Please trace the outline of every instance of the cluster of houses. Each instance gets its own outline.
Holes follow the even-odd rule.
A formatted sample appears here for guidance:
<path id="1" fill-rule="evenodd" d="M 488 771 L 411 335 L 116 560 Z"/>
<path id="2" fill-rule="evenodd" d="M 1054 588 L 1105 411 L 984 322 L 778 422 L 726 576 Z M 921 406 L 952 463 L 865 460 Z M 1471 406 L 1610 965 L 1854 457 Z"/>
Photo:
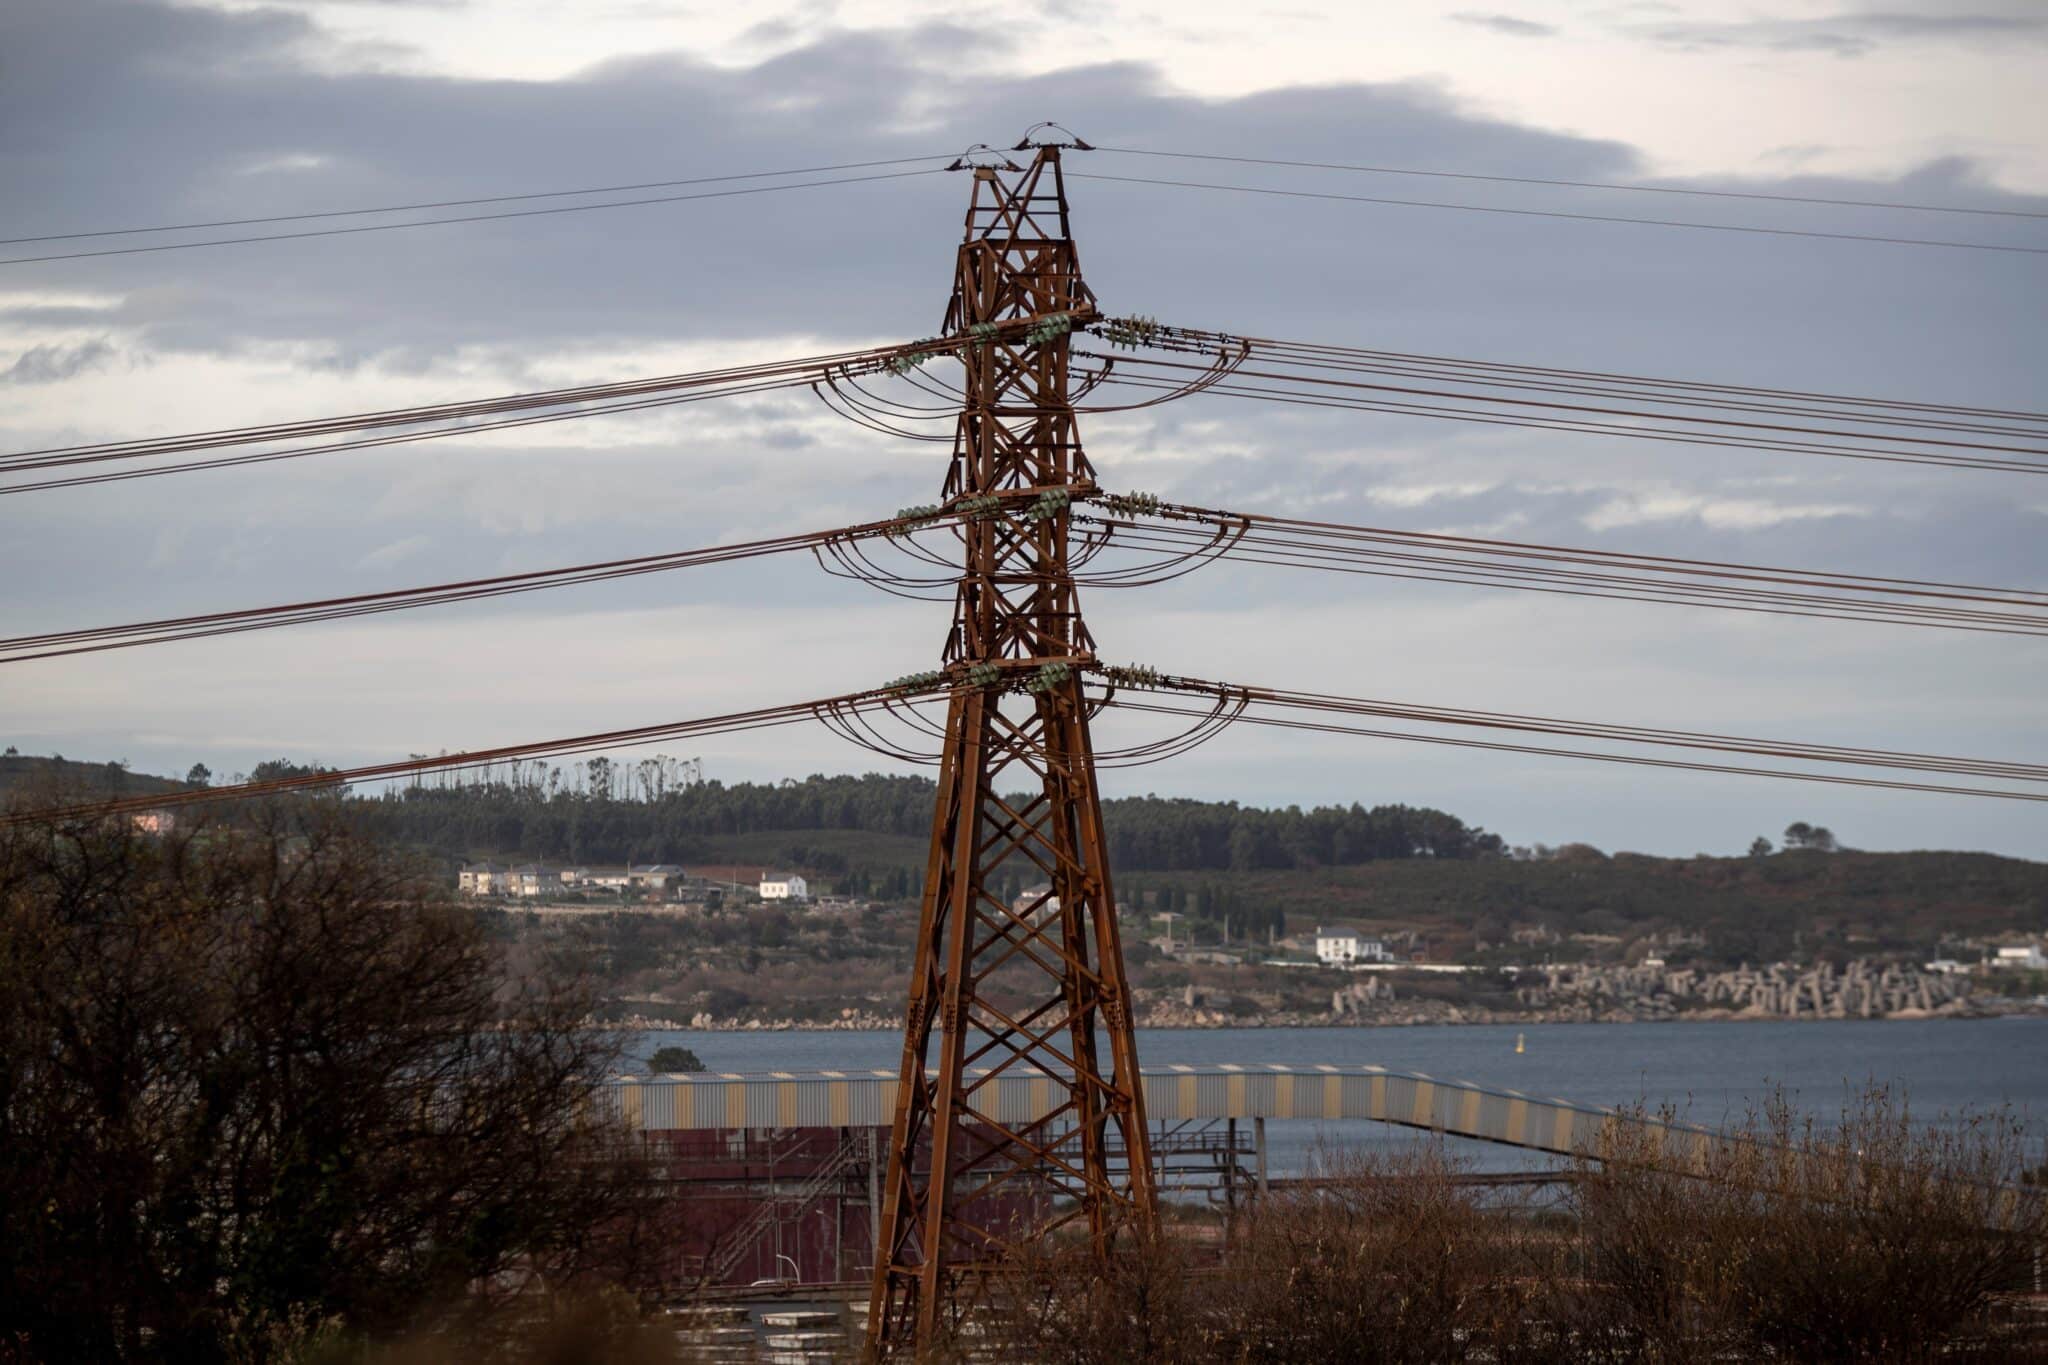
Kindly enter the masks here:
<path id="1" fill-rule="evenodd" d="M 489 862 L 466 863 L 458 872 L 458 891 L 465 896 L 545 900 L 560 896 L 600 892 L 644 900 L 720 902 L 728 890 L 737 890 L 737 884 L 691 873 L 677 864 L 560 867 L 536 862 L 510 866 Z M 807 881 L 799 874 L 762 872 L 754 889 L 761 900 L 804 902 L 811 898 Z"/>
<path id="2" fill-rule="evenodd" d="M 1951 958 L 1937 959 L 1924 964 L 1927 972 L 1944 975 L 1970 975 L 1976 967 L 1990 971 L 2008 970 L 2037 971 L 2048 970 L 2048 958 L 2039 942 L 2024 942 L 2013 944 L 1995 945 L 1978 965 Z"/>

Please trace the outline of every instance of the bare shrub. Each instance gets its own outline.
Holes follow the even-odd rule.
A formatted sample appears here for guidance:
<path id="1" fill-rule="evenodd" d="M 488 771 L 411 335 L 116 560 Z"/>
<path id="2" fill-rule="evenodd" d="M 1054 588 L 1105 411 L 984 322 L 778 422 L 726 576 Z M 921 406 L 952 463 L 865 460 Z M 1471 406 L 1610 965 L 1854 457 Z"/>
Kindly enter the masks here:
<path id="1" fill-rule="evenodd" d="M 2024 1148 L 2022 1127 L 2006 1112 L 1918 1125 L 1903 1102 L 1879 1086 L 1857 1094 L 1833 1125 L 1797 1113 L 1781 1093 L 1737 1127 L 1707 1141 L 1638 1122 L 1609 1125 L 1594 1161 L 1583 1163 L 1572 1198 L 1584 1239 L 1588 1282 L 1566 1312 L 1587 1349 L 1630 1359 L 1682 1361 L 1734 1353 L 1746 1358 L 1823 1362 L 1928 1360 L 1981 1337 L 1995 1290 L 2019 1280 L 2044 1232 L 2043 1204 L 2020 1190 Z"/>
<path id="2" fill-rule="evenodd" d="M 1050 1365 L 1148 1365 L 1152 1362 L 1214 1359 L 1214 1286 L 1199 1275 L 1191 1247 L 1164 1230 L 1154 1235 L 1129 1240 L 1107 1264 L 1097 1263 L 1089 1247 L 1079 1244 L 1021 1250 L 1001 1284 L 998 1306 L 986 1329 L 1021 1358 Z"/>
<path id="3" fill-rule="evenodd" d="M 1432 1147 L 1414 1155 L 1386 1159 L 1341 1155 L 1325 1157 L 1317 1186 L 1274 1195 L 1243 1217 L 1228 1247 L 1206 1253 L 1188 1238 L 1163 1231 L 1101 1266 L 1081 1247 L 1020 1253 L 1009 1305 L 995 1331 L 1018 1359 L 1088 1365 L 1218 1361 L 1257 1365 L 1329 1362 L 1503 1361 L 1525 1334 L 1521 1286 L 1505 1272 L 1513 1263 L 1501 1219 L 1455 1181 L 1457 1167 Z"/>
<path id="4" fill-rule="evenodd" d="M 1520 1291 L 1511 1277 L 1510 1241 L 1500 1215 L 1485 1208 L 1476 1192 L 1455 1182 L 1458 1166 L 1435 1145 L 1401 1157 L 1373 1158 L 1347 1155 L 1324 1159 L 1320 1186 L 1277 1196 L 1256 1209 L 1225 1258 L 1223 1274 L 1214 1289 L 1227 1359 L 1271 1365 L 1343 1360 L 1361 1362 L 1443 1362 L 1476 1359 L 1496 1360 L 1521 1337 Z"/>

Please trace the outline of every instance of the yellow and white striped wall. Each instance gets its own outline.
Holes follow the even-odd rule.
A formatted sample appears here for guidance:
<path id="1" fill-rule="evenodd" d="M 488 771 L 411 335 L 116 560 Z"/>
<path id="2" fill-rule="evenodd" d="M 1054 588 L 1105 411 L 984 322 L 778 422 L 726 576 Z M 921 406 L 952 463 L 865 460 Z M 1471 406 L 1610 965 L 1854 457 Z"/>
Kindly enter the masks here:
<path id="1" fill-rule="evenodd" d="M 1706 1136 L 1704 1130 L 1625 1117 L 1610 1109 L 1374 1066 L 1221 1065 L 1148 1067 L 1141 1071 L 1147 1116 L 1156 1123 L 1212 1119 L 1368 1120 L 1558 1154 L 1593 1154 L 1609 1124 L 1657 1129 L 1661 1142 L 1691 1143 Z M 648 1132 L 701 1129 L 886 1126 L 892 1121 L 899 1082 L 895 1071 L 840 1071 L 621 1076 L 610 1082 L 610 1103 L 629 1124 Z M 975 1111 L 1008 1127 L 1030 1123 L 1054 1109 L 1060 1093 L 1051 1074 L 1016 1068 L 989 1080 L 973 1093 Z"/>

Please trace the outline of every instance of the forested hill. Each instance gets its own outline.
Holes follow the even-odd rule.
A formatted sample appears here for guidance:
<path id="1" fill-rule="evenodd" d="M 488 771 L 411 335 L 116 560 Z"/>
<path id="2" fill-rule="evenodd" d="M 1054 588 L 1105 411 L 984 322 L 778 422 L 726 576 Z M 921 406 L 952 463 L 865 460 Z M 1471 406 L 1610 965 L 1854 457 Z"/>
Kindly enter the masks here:
<path id="1" fill-rule="evenodd" d="M 775 834 L 800 847 L 809 833 L 837 832 L 829 843 L 843 849 L 846 833 L 924 838 L 932 818 L 936 788 L 929 779 L 887 775 L 823 776 L 773 783 L 676 782 L 672 764 L 614 765 L 600 760 L 570 772 L 531 765 L 510 776 L 458 783 L 432 780 L 396 792 L 350 800 L 354 810 L 391 842 L 450 858 L 489 856 L 576 862 L 689 862 L 734 836 Z M 1386 859 L 1487 857 L 1502 852 L 1501 839 L 1442 811 L 1399 805 L 1263 809 L 1238 804 L 1147 796 L 1106 802 L 1103 810 L 1114 866 L 1133 871 L 1252 871 L 1350 865 Z M 12 755 L 0 757 L 0 792 L 35 787 L 127 796 L 185 789 L 190 783 L 128 772 L 125 765 Z M 277 759 L 259 766 L 257 777 L 287 776 L 315 769 Z"/>
<path id="2" fill-rule="evenodd" d="M 630 799 L 510 783 L 414 789 L 361 803 L 363 811 L 391 840 L 448 855 L 513 854 L 532 859 L 602 862 L 692 861 L 712 842 L 734 834 L 786 833 L 799 844 L 806 833 L 833 831 L 920 837 L 928 831 L 935 800 L 935 785 L 925 778 L 873 775 L 822 777 L 772 784 L 702 782 Z M 1502 840 L 1441 811 L 1397 805 L 1265 810 L 1236 804 L 1146 796 L 1105 802 L 1104 817 L 1113 865 L 1126 870 L 1264 870 L 1353 864 L 1394 857 L 1474 858 L 1500 853 Z"/>
<path id="3" fill-rule="evenodd" d="M 0 755 L 0 799 L 13 794 L 49 793 L 53 795 L 133 796 L 185 790 L 189 784 L 173 779 L 130 772 L 124 762 L 86 762 L 55 756 L 26 756 L 10 748 Z"/>

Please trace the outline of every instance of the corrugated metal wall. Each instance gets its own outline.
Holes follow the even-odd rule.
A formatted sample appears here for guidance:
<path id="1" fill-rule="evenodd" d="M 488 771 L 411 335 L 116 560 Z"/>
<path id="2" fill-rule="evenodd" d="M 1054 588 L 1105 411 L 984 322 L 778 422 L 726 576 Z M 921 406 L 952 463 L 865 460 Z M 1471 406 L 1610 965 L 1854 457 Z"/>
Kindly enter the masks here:
<path id="1" fill-rule="evenodd" d="M 1172 1066 L 1142 1071 L 1147 1114 L 1153 1121 L 1229 1118 L 1371 1120 L 1556 1153 L 1591 1151 L 1608 1124 L 1639 1123 L 1603 1108 L 1371 1066 Z M 880 1071 L 616 1077 L 607 1090 L 615 1112 L 647 1132 L 686 1129 L 885 1126 L 893 1116 L 897 1085 L 895 1072 Z M 973 1092 L 975 1110 L 1005 1125 L 1031 1122 L 1057 1104 L 1055 1081 L 1044 1072 L 1019 1068 L 989 1079 Z M 1649 1123 L 1662 1139 L 1691 1145 L 1702 1130 Z"/>

